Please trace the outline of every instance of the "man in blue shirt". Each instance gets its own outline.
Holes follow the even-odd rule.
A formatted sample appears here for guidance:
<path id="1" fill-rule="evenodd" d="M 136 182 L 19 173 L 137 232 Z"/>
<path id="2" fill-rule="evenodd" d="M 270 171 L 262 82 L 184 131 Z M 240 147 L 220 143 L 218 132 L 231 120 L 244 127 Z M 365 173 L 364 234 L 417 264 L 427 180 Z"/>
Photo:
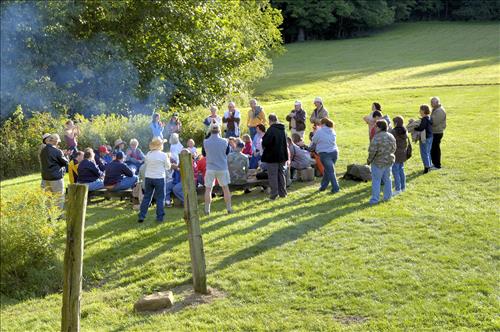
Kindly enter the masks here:
<path id="1" fill-rule="evenodd" d="M 137 182 L 138 178 L 127 165 L 123 163 L 124 156 L 123 152 L 118 152 L 114 160 L 110 163 L 106 165 L 105 176 L 104 181 L 104 185 L 108 190 L 115 191 L 126 190 L 132 188 L 135 184 Z"/>

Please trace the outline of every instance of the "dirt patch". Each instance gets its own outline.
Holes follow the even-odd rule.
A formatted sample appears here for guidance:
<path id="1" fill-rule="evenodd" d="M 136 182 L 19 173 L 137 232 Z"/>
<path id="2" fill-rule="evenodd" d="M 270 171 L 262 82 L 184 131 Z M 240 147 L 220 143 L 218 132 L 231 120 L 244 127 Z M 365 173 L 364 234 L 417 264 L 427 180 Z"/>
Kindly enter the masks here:
<path id="1" fill-rule="evenodd" d="M 333 319 L 345 325 L 346 325 L 360 324 L 365 322 L 369 319 L 368 318 L 361 316 L 334 316 Z"/>
<path id="2" fill-rule="evenodd" d="M 209 304 L 220 298 L 225 298 L 227 294 L 219 290 L 214 288 L 208 287 L 208 294 L 203 294 L 195 293 L 192 285 L 182 285 L 174 288 L 170 289 L 173 293 L 174 297 L 174 303 L 172 307 L 165 309 L 153 312 L 148 312 L 148 314 L 175 313 L 187 308 L 191 307 L 195 307 L 199 305 L 205 304 Z"/>

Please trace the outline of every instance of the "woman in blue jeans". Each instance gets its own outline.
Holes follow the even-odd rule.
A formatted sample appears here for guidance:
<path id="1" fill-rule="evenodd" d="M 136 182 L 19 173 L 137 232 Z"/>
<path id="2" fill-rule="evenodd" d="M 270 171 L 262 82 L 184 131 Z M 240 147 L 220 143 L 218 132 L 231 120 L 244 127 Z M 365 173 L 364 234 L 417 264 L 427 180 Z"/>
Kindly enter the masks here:
<path id="1" fill-rule="evenodd" d="M 327 189 L 328 185 L 331 183 L 332 187 L 331 192 L 336 194 L 340 189 L 336 177 L 335 168 L 335 164 L 338 158 L 338 149 L 336 143 L 336 134 L 333 128 L 334 126 L 333 121 L 327 118 L 323 118 L 321 121 L 321 127 L 317 129 L 312 139 L 312 144 L 315 150 L 319 155 L 324 168 L 324 172 L 319 191 L 323 191 Z"/>
<path id="2" fill-rule="evenodd" d="M 154 195 L 156 202 L 156 219 L 159 223 L 164 221 L 165 185 L 165 179 L 166 173 L 171 167 L 168 155 L 162 151 L 163 147 L 163 139 L 157 138 L 153 138 L 150 144 L 150 150 L 145 157 L 144 167 L 145 169 L 145 191 L 143 199 L 140 206 L 140 211 L 138 219 L 139 224 L 143 222 L 145 218 L 153 196 Z"/>
<path id="3" fill-rule="evenodd" d="M 430 153 L 432 145 L 433 138 L 432 125 L 432 120 L 430 116 L 431 112 L 428 105 L 421 105 L 420 108 L 421 122 L 419 126 L 414 130 L 424 132 L 425 130 L 425 140 L 421 138 L 420 145 L 420 151 L 421 157 L 424 167 L 424 174 L 428 173 L 431 167 L 431 158 Z"/>

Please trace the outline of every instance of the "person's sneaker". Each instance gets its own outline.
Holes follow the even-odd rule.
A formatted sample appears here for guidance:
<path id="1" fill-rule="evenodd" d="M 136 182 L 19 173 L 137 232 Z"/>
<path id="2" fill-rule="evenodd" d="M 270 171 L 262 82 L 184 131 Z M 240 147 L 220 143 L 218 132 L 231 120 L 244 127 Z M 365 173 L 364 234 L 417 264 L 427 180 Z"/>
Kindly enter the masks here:
<path id="1" fill-rule="evenodd" d="M 246 194 L 251 193 L 251 190 L 247 188 L 244 190 L 245 195 Z"/>
<path id="2" fill-rule="evenodd" d="M 232 214 L 234 212 L 232 208 L 228 208 L 227 211 L 228 214 Z"/>
<path id="3" fill-rule="evenodd" d="M 205 215 L 209 215 L 210 213 L 210 208 L 205 207 L 204 211 Z"/>
<path id="4" fill-rule="evenodd" d="M 322 188 L 320 187 L 318 191 L 321 192 L 326 190 L 326 188 Z"/>
<path id="5" fill-rule="evenodd" d="M 431 169 L 430 170 L 434 171 L 442 169 L 439 167 L 440 168 L 433 166 L 429 168 Z"/>
<path id="6" fill-rule="evenodd" d="M 144 219 L 138 219 L 138 223 L 143 223 Z"/>
<path id="7" fill-rule="evenodd" d="M 157 223 L 162 223 L 165 221 L 162 219 L 160 220 L 156 220 Z"/>
<path id="8" fill-rule="evenodd" d="M 271 195 L 270 197 L 269 195 L 269 200 L 273 201 L 277 199 L 278 195 Z"/>
<path id="9" fill-rule="evenodd" d="M 429 170 L 430 168 L 425 167 L 423 173 L 424 174 L 430 173 L 429 172 Z"/>
<path id="10" fill-rule="evenodd" d="M 401 194 L 401 190 L 397 190 L 392 192 L 392 196 L 396 196 L 400 194 Z"/>
<path id="11" fill-rule="evenodd" d="M 165 204 L 165 206 L 169 208 L 173 207 L 172 201 L 166 201 Z"/>

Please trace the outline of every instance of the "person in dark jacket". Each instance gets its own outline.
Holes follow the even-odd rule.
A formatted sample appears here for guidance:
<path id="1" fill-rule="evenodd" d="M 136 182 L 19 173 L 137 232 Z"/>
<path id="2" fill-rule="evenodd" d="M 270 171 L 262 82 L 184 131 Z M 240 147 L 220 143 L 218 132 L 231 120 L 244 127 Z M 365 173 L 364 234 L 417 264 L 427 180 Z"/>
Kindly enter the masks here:
<path id="1" fill-rule="evenodd" d="M 86 148 L 84 151 L 84 160 L 78 164 L 78 183 L 80 183 L 88 185 L 88 191 L 93 191 L 98 190 L 104 188 L 104 184 L 102 179 L 105 174 L 99 169 L 94 160 L 94 151 L 90 148 Z"/>
<path id="2" fill-rule="evenodd" d="M 58 134 L 52 134 L 47 138 L 45 147 L 41 150 L 40 155 L 42 181 L 43 188 L 60 196 L 58 199 L 58 205 L 62 210 L 64 206 L 64 177 L 65 171 L 68 166 L 68 161 L 61 150 L 57 147 L 61 141 Z"/>
<path id="3" fill-rule="evenodd" d="M 106 164 L 108 163 L 105 159 L 105 158 L 109 153 L 108 149 L 105 145 L 101 145 L 96 152 L 95 150 L 94 153 L 94 157 L 95 163 L 101 172 L 105 171 Z"/>
<path id="4" fill-rule="evenodd" d="M 425 141 L 421 135 L 420 144 L 420 152 L 422 160 L 424 167 L 424 174 L 428 173 L 432 165 L 431 162 L 431 158 L 430 154 L 432 145 L 433 137 L 432 126 L 433 122 L 430 116 L 431 112 L 428 105 L 421 105 L 420 108 L 421 121 L 419 126 L 414 130 L 419 132 L 425 131 Z"/>
<path id="5" fill-rule="evenodd" d="M 291 134 L 298 134 L 303 140 L 306 127 L 305 121 L 306 123 L 306 112 L 302 109 L 302 105 L 300 101 L 296 101 L 294 105 L 294 109 L 290 113 L 290 114 L 286 116 L 286 119 L 289 123 L 289 129 L 291 130 Z"/>
<path id="6" fill-rule="evenodd" d="M 109 190 L 114 191 L 126 190 L 132 188 L 135 184 L 137 182 L 138 178 L 127 165 L 123 163 L 124 153 L 120 151 L 116 153 L 115 160 L 108 164 L 106 166 L 104 182 L 104 186 Z"/>
<path id="7" fill-rule="evenodd" d="M 394 178 L 395 188 L 395 192 L 391 195 L 395 196 L 405 191 L 406 185 L 406 178 L 404 170 L 404 164 L 407 159 L 408 137 L 407 129 L 404 126 L 404 120 L 402 116 L 396 116 L 393 120 L 395 127 L 389 132 L 396 138 L 396 143 L 395 162 L 392 167 L 392 173 Z"/>
<path id="8" fill-rule="evenodd" d="M 267 164 L 269 183 L 271 190 L 270 199 L 274 201 L 278 196 L 283 197 L 287 197 L 286 184 L 286 179 L 285 170 L 286 163 L 289 159 L 286 135 L 284 125 L 278 122 L 278 117 L 274 114 L 270 114 L 268 118 L 270 125 L 262 139 L 263 154 L 261 160 Z"/>

